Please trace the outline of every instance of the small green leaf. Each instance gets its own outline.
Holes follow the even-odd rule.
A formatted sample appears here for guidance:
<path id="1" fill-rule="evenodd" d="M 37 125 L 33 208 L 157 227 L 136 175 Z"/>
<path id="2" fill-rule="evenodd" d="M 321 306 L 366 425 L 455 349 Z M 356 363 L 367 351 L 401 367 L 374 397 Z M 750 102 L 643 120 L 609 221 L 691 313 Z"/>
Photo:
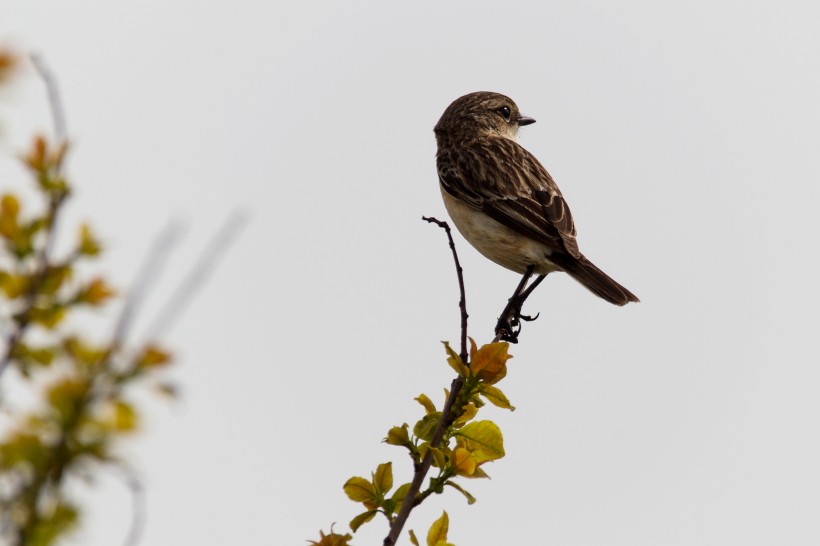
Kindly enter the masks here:
<path id="1" fill-rule="evenodd" d="M 440 419 L 441 419 L 441 412 L 435 412 L 433 413 L 429 413 L 416 423 L 413 430 L 416 437 L 428 441 L 432 440 L 432 437 Z"/>
<path id="2" fill-rule="evenodd" d="M 459 485 L 451 480 L 448 480 L 445 485 L 452 487 L 461 493 L 465 496 L 469 505 L 476 503 L 476 498 L 472 496 L 469 492 L 464 489 Z"/>
<path id="3" fill-rule="evenodd" d="M 410 542 L 415 546 L 420 546 L 420 545 L 416 536 L 413 530 L 411 529 L 409 530 L 409 534 Z"/>
<path id="4" fill-rule="evenodd" d="M 409 482 L 402 485 L 396 489 L 391 498 L 396 504 L 395 509 L 396 511 L 400 510 L 402 504 L 405 500 L 411 484 Z"/>
<path id="5" fill-rule="evenodd" d="M 360 514 L 355 517 L 350 521 L 349 525 L 352 531 L 356 532 L 360 526 L 372 520 L 379 511 L 374 509 Z"/>
<path id="6" fill-rule="evenodd" d="M 486 383 L 481 386 L 480 394 L 486 398 L 490 402 L 496 406 L 514 411 L 515 409 L 502 391 L 494 386 Z"/>

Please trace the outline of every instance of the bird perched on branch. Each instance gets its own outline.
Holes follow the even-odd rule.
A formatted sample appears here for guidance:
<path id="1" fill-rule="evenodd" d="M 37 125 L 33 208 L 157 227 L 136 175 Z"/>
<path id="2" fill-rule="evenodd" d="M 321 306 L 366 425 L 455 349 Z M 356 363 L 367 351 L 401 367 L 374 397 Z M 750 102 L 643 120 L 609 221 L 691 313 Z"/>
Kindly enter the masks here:
<path id="1" fill-rule="evenodd" d="M 535 123 L 534 119 L 522 115 L 514 101 L 501 94 L 490 92 L 476 92 L 458 98 L 446 109 L 434 129 L 438 145 L 437 164 L 441 191 L 447 211 L 460 232 L 481 254 L 500 265 L 525 276 L 516 295 L 520 304 L 548 273 L 562 270 L 594 293 L 609 302 L 618 305 L 639 301 L 637 297 L 598 268 L 580 252 L 576 239 L 576 230 L 569 208 L 554 180 L 536 158 L 516 142 L 519 127 Z M 531 274 L 539 275 L 530 287 L 523 290 Z"/>

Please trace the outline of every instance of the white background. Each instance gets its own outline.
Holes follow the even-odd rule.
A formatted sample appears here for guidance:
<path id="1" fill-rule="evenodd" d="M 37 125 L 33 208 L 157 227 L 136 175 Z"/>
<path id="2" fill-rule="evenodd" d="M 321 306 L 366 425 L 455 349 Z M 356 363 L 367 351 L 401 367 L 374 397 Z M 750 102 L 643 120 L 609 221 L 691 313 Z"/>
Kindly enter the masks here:
<path id="1" fill-rule="evenodd" d="M 457 290 L 444 234 L 419 220 L 422 215 L 445 216 L 437 184 L 432 127 L 449 102 L 468 91 L 493 90 L 508 94 L 538 123 L 521 131 L 521 142 L 548 166 L 573 210 L 583 252 L 643 300 L 621 309 L 600 301 L 566 276 L 552 275 L 536 292 L 525 309 L 542 317 L 525 328 L 502 387 L 519 410 L 511 414 L 491 407 L 482 413 L 501 424 L 508 457 L 485 467 L 494 479 L 463 484 L 480 500 L 471 507 L 453 490 L 426 503 L 409 521 L 420 537 L 445 507 L 451 515 L 450 541 L 457 544 L 656 545 L 815 545 L 820 543 L 820 313 L 817 204 L 820 197 L 820 5 L 815 2 L 466 2 L 199 1 L 61 2 L 0 0 L 0 40 L 42 54 L 59 77 L 74 148 L 68 170 L 77 190 L 63 220 L 68 234 L 80 220 L 90 219 L 110 249 L 99 267 L 121 285 L 128 285 L 155 235 L 173 218 L 185 220 L 189 232 L 139 321 L 143 330 L 219 225 L 236 208 L 249 211 L 251 222 L 180 323 L 165 338 L 180 360 L 172 374 L 183 389 L 179 404 L 139 399 L 147 414 L 142 435 L 121 447 L 142 475 L 148 494 L 144 545 L 303 544 L 335 521 L 340 531 L 359 510 L 342 493 L 343 481 L 393 459 L 397 482 L 410 480 L 410 462 L 401 450 L 379 443 L 390 426 L 416 420 L 422 409 L 411 399 L 424 391 L 439 403 L 451 377 L 439 340 L 458 338 Z M 28 183 L 12 158 L 50 124 L 42 86 L 29 70 L 2 97 L 1 186 L 16 189 Z M 485 260 L 458 238 L 467 281 L 472 336 L 484 343 L 518 277 Z M 130 516 L 128 492 L 116 479 L 104 478 L 85 491 L 88 519 L 70 543 L 97 546 L 122 543 Z M 378 519 L 358 533 L 354 545 L 380 544 L 387 527 Z"/>

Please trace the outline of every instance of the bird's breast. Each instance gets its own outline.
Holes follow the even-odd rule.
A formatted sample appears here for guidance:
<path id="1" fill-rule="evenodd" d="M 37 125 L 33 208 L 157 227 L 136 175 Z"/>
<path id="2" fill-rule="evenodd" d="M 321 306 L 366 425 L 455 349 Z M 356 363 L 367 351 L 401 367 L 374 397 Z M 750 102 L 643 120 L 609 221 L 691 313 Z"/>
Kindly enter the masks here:
<path id="1" fill-rule="evenodd" d="M 440 187 L 445 206 L 454 224 L 463 237 L 484 256 L 502 266 L 518 273 L 523 273 L 531 265 L 535 266 L 534 273 L 543 274 L 555 271 L 561 271 L 559 267 L 552 263 L 548 258 L 551 251 L 548 247 L 509 228 L 480 211 L 455 198 L 442 187 Z"/>

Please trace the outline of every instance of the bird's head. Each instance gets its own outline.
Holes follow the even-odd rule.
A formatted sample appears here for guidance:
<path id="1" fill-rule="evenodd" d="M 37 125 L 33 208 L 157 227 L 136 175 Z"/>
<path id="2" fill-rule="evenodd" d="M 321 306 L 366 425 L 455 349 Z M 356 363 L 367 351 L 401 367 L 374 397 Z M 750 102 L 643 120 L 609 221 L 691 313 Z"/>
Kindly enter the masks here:
<path id="1" fill-rule="evenodd" d="M 513 100 L 502 94 L 491 92 L 476 92 L 462 96 L 451 103 L 442 115 L 434 129 L 438 143 L 490 136 L 507 138 L 512 140 L 516 139 L 519 127 L 535 123 L 534 119 L 521 115 L 518 107 Z"/>

